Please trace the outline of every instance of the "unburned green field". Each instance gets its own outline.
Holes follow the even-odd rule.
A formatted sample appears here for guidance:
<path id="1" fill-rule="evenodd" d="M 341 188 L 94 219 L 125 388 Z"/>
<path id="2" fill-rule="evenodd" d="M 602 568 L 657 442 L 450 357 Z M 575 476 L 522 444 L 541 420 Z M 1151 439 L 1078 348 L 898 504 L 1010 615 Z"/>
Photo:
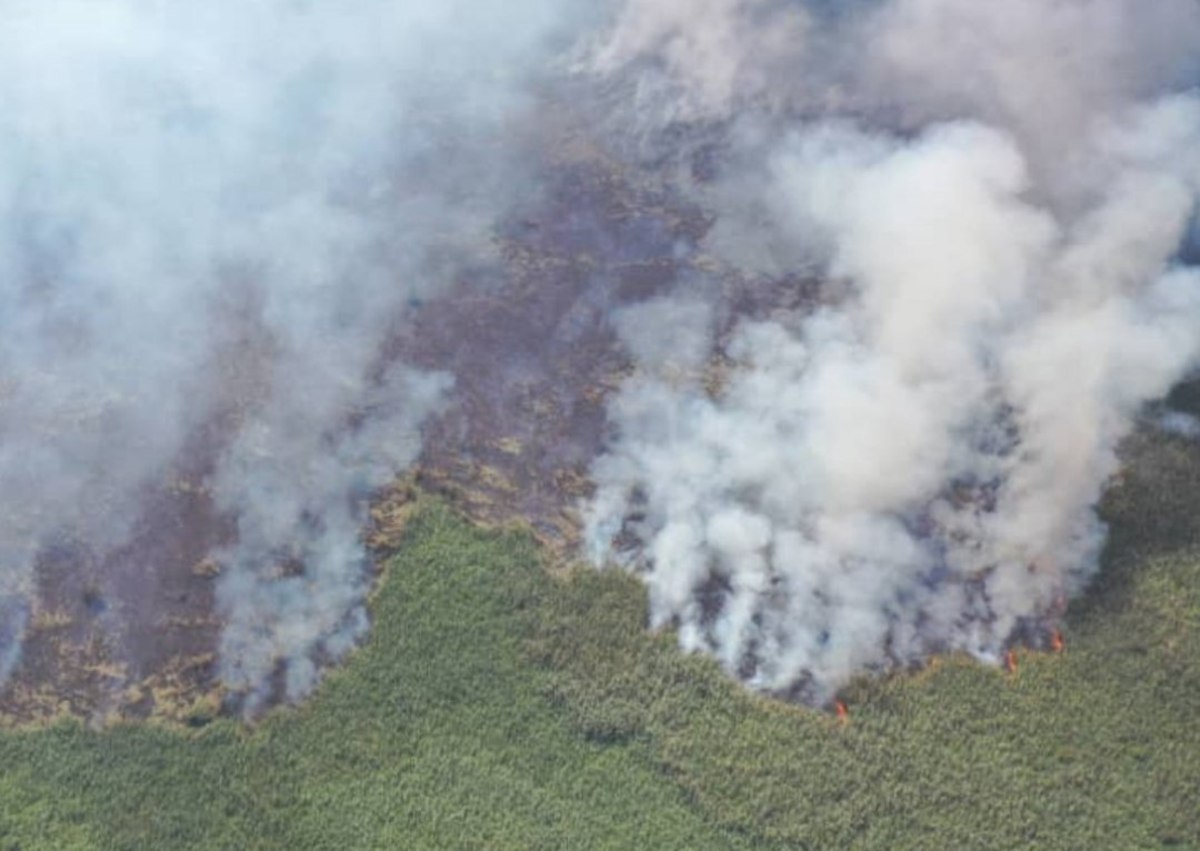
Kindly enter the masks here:
<path id="1" fill-rule="evenodd" d="M 0 735 L 0 849 L 349 849 L 1066 848 L 1079 849 L 1200 848 L 1200 536 L 1200 472 L 1191 451 L 1170 442 L 1145 447 L 1106 507 L 1115 524 L 1103 579 L 1071 612 L 1065 654 L 1022 654 L 1016 675 L 949 658 L 918 675 L 858 684 L 848 692 L 852 722 L 754 697 L 731 684 L 707 660 L 679 655 L 671 637 L 644 633 L 644 596 L 637 582 L 620 574 L 580 571 L 561 578 L 546 571 L 542 554 L 524 533 L 481 532 L 435 502 L 418 511 L 374 601 L 371 641 L 302 708 L 277 712 L 251 730 L 224 718 L 187 732 L 148 724 L 93 731 L 76 722 Z"/>

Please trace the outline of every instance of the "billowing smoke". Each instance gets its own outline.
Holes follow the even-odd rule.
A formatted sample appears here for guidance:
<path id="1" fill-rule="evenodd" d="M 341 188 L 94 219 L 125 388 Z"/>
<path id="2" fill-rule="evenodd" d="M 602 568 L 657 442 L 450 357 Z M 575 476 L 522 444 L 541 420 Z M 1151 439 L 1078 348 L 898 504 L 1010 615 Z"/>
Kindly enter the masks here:
<path id="1" fill-rule="evenodd" d="M 362 537 L 370 497 L 420 456 L 461 472 L 520 457 L 529 468 L 509 470 L 554 514 L 601 438 L 599 394 L 619 364 L 613 332 L 636 367 L 607 401 L 613 437 L 595 464 L 585 532 L 594 559 L 624 562 L 646 576 L 656 624 L 677 623 L 684 646 L 715 653 L 732 673 L 763 689 L 821 702 L 856 672 L 902 666 L 951 649 L 993 659 L 1013 641 L 1037 641 L 1095 569 L 1105 533 L 1093 511 L 1136 416 L 1200 360 L 1200 280 L 1193 269 L 1200 174 L 1200 8 L 1191 0 L 1015 0 L 997 5 L 968 0 L 615 0 L 607 4 L 262 0 L 176 8 L 148 0 L 55 0 L 8 11 L 0 49 L 0 683 L 20 664 L 21 635 L 40 615 L 34 587 L 48 562 L 122 560 L 175 486 L 204 495 L 205 535 L 173 529 L 215 569 L 220 679 L 253 710 L 275 697 L 299 697 L 364 634 L 369 573 Z M 567 446 L 526 447 L 548 433 Z"/>
<path id="2" fill-rule="evenodd" d="M 896 0 L 843 4 L 721 0 L 697 4 L 627 0 L 607 37 L 591 44 L 590 69 L 619 80 L 639 107 L 624 118 L 641 133 L 707 125 L 722 127 L 723 163 L 691 188 L 716 221 L 702 248 L 766 282 L 786 276 L 820 281 L 808 303 L 726 323 L 727 303 L 689 288 L 622 313 L 615 325 L 638 367 L 609 404 L 615 438 L 592 470 L 599 490 L 585 512 L 592 558 L 625 563 L 645 576 L 655 624 L 677 623 L 683 647 L 714 653 L 726 668 L 758 688 L 824 702 L 854 674 L 918 663 L 933 653 L 960 650 L 994 661 L 1013 640 L 1037 640 L 1095 571 L 1105 532 L 1093 509 L 1117 464 L 1116 449 L 1145 404 L 1164 395 L 1200 358 L 1200 275 L 1179 256 L 1200 194 L 1200 98 L 1188 90 L 1200 52 L 1200 7 L 1188 0 L 1027 0 L 994 4 L 965 0 Z"/>
<path id="3" fill-rule="evenodd" d="M 0 624 L 0 683 L 14 665 L 39 554 L 66 541 L 94 553 L 110 552 L 128 538 L 150 492 L 183 469 L 197 470 L 232 532 L 211 557 L 220 566 L 221 676 L 232 690 L 263 694 L 281 669 L 289 697 L 311 690 L 319 661 L 339 658 L 364 629 L 365 558 L 361 538 L 367 496 L 417 457 L 422 422 L 445 401 L 451 377 L 411 369 L 386 357 L 388 335 L 422 303 L 452 285 L 456 268 L 488 254 L 490 224 L 515 185 L 518 169 L 505 152 L 506 121 L 522 109 L 527 73 L 546 56 L 558 4 L 533 0 L 500 5 L 456 0 L 305 2 L 286 0 L 192 4 L 54 0 L 7 6 L 0 42 Z"/>

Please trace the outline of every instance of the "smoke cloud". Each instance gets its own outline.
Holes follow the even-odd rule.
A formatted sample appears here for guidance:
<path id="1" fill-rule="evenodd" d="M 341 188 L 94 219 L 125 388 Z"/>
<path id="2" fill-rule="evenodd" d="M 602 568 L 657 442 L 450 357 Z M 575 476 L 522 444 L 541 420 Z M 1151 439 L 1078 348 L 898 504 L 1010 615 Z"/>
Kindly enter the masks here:
<path id="1" fill-rule="evenodd" d="M 895 0 L 830 7 L 759 0 L 682 4 L 627 0 L 606 39 L 593 43 L 589 67 L 643 95 L 631 123 L 668 132 L 680 122 L 723 127 L 725 159 L 713 178 L 694 180 L 691 190 L 716 219 L 703 248 L 767 281 L 789 273 L 825 281 L 819 300 L 711 332 L 702 320 L 684 324 L 678 364 L 665 357 L 663 324 L 626 317 L 616 327 L 639 368 L 609 403 L 614 439 L 592 469 L 598 490 L 585 512 L 592 559 L 624 563 L 645 577 L 655 625 L 678 624 L 683 647 L 713 653 L 728 670 L 758 688 L 823 703 L 855 674 L 919 663 L 933 653 L 960 650 L 994 661 L 1013 640 L 1038 640 L 1095 571 L 1105 532 L 1093 511 L 1138 414 L 1195 366 L 1200 355 L 1200 274 L 1180 259 L 1200 190 L 1200 98 L 1190 91 L 1200 44 L 1200 6 L 1172 0 L 1150 6 L 1115 0 L 982 4 L 966 0 Z M 709 333 L 708 356 L 726 364 L 715 383 L 695 354 L 696 334 Z M 709 297 L 712 316 L 727 307 Z"/>
<path id="2" fill-rule="evenodd" d="M 547 54 L 558 14 L 553 3 L 530 0 L 500 7 L 473 2 L 260 2 L 176 5 L 130 0 L 102 4 L 56 0 L 8 9 L 0 44 L 0 507 L 0 682 L 15 665 L 37 558 L 62 540 L 101 554 L 123 544 L 144 510 L 147 494 L 182 469 L 197 470 L 233 533 L 211 556 L 219 566 L 220 674 L 230 689 L 262 698 L 282 665 L 287 696 L 299 697 L 313 688 L 317 662 L 339 658 L 365 630 L 366 561 L 361 538 L 366 498 L 418 456 L 421 424 L 444 403 L 453 379 L 388 361 L 384 347 L 391 331 L 453 282 L 455 269 L 488 254 L 490 225 L 518 178 L 505 123 L 525 105 L 527 75 Z"/>
<path id="3" fill-rule="evenodd" d="M 261 0 L 176 9 L 148 0 L 53 0 L 8 13 L 0 53 L 0 684 L 21 664 L 21 638 L 40 615 L 36 586 L 47 562 L 122 560 L 179 481 L 203 498 L 209 531 L 166 530 L 201 546 L 215 580 L 219 677 L 251 713 L 277 697 L 300 698 L 364 635 L 370 570 L 362 536 L 370 497 L 423 455 L 461 474 L 514 463 L 505 481 L 556 521 L 589 459 L 595 491 L 583 510 L 589 556 L 638 570 L 649 586 L 654 625 L 677 624 L 684 647 L 711 653 L 753 687 L 821 703 L 858 672 L 895 669 L 955 649 L 995 661 L 1012 642 L 1038 642 L 1095 571 L 1105 532 L 1093 509 L 1140 414 L 1200 361 L 1200 273 L 1194 268 L 1200 172 L 1200 8 L 1191 0 L 1015 0 L 999 5 L 966 0 L 617 0 L 597 7 L 533 0 L 500 6 L 471 0 Z M 614 335 L 634 368 L 604 397 L 620 358 Z M 598 450 L 603 403 L 612 431 Z M 548 433 L 565 446 L 526 447 Z"/>

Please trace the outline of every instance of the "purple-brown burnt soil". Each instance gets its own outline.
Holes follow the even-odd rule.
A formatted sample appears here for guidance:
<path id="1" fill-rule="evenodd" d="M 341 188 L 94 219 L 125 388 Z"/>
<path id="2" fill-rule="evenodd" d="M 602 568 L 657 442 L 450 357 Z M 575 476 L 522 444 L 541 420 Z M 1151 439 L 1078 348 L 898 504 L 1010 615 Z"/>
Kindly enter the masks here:
<path id="1" fill-rule="evenodd" d="M 496 228 L 499 262 L 463 275 L 449 294 L 417 307 L 380 355 L 455 375 L 451 405 L 425 428 L 423 456 L 404 483 L 377 498 L 374 527 L 363 532 L 377 553 L 396 545 L 398 509 L 413 485 L 449 495 L 473 517 L 484 523 L 527 522 L 544 542 L 567 554 L 577 542 L 577 503 L 587 492 L 587 468 L 602 446 L 606 430 L 605 397 L 629 367 L 606 319 L 613 308 L 664 291 L 697 261 L 694 246 L 708 225 L 695 208 L 671 196 L 643 171 L 621 167 L 573 130 L 558 128 L 540 153 L 542 175 L 537 193 Z M 101 558 L 67 542 L 45 552 L 36 569 L 36 595 L 29 614 L 21 661 L 0 697 L 0 722 L 19 723 L 67 712 L 91 719 L 158 716 L 186 721 L 211 711 L 220 701 L 215 662 L 221 625 L 214 611 L 215 568 L 205 556 L 233 534 L 230 522 L 217 514 L 204 486 L 222 431 L 220 417 L 193 444 L 172 476 L 144 495 L 144 511 L 128 544 Z M 253 391 L 253 354 L 242 352 L 223 366 L 232 417 L 240 395 Z M 715 273 L 705 260 L 708 278 L 727 288 L 736 306 L 741 285 L 733 273 Z"/>

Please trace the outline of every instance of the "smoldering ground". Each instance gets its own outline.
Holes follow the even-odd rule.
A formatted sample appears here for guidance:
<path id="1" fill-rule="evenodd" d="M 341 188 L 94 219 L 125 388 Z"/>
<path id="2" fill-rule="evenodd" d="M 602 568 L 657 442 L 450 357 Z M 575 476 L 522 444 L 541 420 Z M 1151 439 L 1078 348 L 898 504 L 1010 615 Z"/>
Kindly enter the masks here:
<path id="1" fill-rule="evenodd" d="M 647 578 L 655 623 L 678 623 L 684 646 L 709 652 L 754 686 L 820 701 L 850 675 L 961 648 L 991 659 L 1016 636 L 1035 637 L 1090 575 L 1104 535 L 1092 509 L 1142 403 L 1164 394 L 1196 358 L 1197 284 L 1176 257 L 1195 196 L 1194 7 L 1172 0 L 1144 13 L 1123 2 L 1014 3 L 1009 17 L 950 0 L 835 4 L 724 0 L 696 5 L 633 0 L 584 9 L 549 3 L 270 3 L 170 12 L 151 4 L 47 4 L 16 16 L 0 85 L 5 100 L 3 380 L 4 654 L 10 701 L 31 713 L 48 692 L 89 712 L 221 682 L 247 708 L 301 695 L 366 632 L 368 500 L 416 460 L 422 483 L 450 491 L 481 520 L 527 519 L 546 540 L 628 565 Z"/>

